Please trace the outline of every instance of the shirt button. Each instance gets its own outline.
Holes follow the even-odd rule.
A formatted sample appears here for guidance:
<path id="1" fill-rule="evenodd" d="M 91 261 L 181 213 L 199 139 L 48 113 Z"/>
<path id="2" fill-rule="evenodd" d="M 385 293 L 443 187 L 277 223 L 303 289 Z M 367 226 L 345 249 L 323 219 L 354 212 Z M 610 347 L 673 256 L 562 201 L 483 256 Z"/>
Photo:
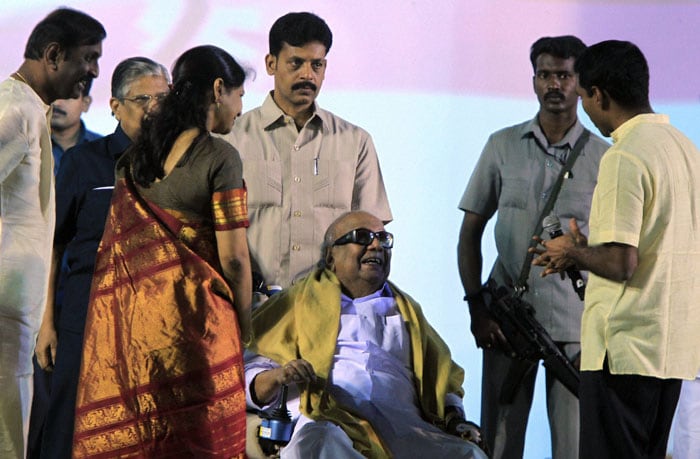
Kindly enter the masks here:
<path id="1" fill-rule="evenodd" d="M 295 244 L 292 246 L 292 250 L 296 251 L 300 251 L 301 249 L 300 245 L 296 244 Z"/>
<path id="2" fill-rule="evenodd" d="M 302 212 L 297 210 L 298 211 L 294 211 L 293 214 L 296 217 L 300 217 L 302 214 Z"/>
<path id="3" fill-rule="evenodd" d="M 295 176 L 294 179 L 294 181 L 298 183 L 299 182 L 301 182 L 301 178 L 297 176 Z"/>
<path id="4" fill-rule="evenodd" d="M 297 145 L 294 145 L 293 149 L 296 151 L 297 151 L 301 148 Z"/>
<path id="5" fill-rule="evenodd" d="M 553 165 L 551 161 L 550 160 L 546 160 L 546 167 L 551 168 Z"/>
<path id="6" fill-rule="evenodd" d="M 545 192 L 541 193 L 541 198 L 544 199 L 542 200 L 547 199 L 547 194 L 548 193 Z"/>

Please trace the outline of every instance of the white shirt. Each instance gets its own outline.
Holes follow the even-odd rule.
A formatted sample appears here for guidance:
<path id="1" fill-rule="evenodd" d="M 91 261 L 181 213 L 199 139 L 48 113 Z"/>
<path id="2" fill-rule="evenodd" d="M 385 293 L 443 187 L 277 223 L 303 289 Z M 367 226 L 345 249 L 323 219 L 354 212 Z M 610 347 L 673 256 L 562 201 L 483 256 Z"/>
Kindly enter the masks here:
<path id="1" fill-rule="evenodd" d="M 345 406 L 358 411 L 371 422 L 386 416 L 382 414 L 389 406 L 392 412 L 400 411 L 403 421 L 412 418 L 422 421 L 411 365 L 410 342 L 408 332 L 387 284 L 383 288 L 368 296 L 354 300 L 341 293 L 341 312 L 337 346 L 329 379 L 332 384 L 330 391 L 337 400 Z M 247 388 L 258 373 L 279 366 L 270 359 L 248 354 L 246 358 L 245 371 Z M 288 407 L 298 427 L 312 420 L 300 415 L 298 393 L 295 387 L 289 387 Z M 455 394 L 447 394 L 446 405 L 456 407 L 463 413 L 462 398 Z M 247 400 L 250 407 L 259 408 L 253 401 L 247 390 Z M 373 422 L 383 426 L 387 422 Z M 276 404 L 276 398 L 268 406 Z"/>

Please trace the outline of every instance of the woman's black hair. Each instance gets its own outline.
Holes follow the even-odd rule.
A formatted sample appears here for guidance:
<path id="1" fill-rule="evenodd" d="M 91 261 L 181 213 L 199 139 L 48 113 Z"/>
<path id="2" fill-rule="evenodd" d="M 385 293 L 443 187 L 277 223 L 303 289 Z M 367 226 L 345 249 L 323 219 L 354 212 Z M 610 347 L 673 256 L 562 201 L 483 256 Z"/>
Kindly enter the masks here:
<path id="1" fill-rule="evenodd" d="M 145 187 L 157 179 L 161 179 L 165 176 L 163 165 L 177 138 L 185 130 L 196 127 L 200 129 L 200 135 L 193 141 L 193 145 L 208 134 L 206 124 L 209 107 L 214 101 L 213 84 L 216 79 L 221 78 L 227 91 L 242 86 L 246 78 L 246 72 L 231 55 L 222 49 L 211 45 L 194 47 L 182 54 L 176 61 L 172 69 L 173 85 L 169 94 L 161 103 L 156 113 L 143 119 L 141 135 L 130 150 L 130 157 L 133 179 L 140 185 Z"/>

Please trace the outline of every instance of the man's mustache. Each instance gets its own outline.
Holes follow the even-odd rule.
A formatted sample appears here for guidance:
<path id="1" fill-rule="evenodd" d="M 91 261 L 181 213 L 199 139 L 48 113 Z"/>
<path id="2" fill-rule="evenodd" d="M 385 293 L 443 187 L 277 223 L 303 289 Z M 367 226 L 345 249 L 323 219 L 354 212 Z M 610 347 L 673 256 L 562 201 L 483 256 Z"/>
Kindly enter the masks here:
<path id="1" fill-rule="evenodd" d="M 317 88 L 318 87 L 314 84 L 310 82 L 299 82 L 301 83 L 297 83 L 292 86 L 292 90 L 305 89 L 310 89 L 316 92 Z"/>
<path id="2" fill-rule="evenodd" d="M 56 114 L 67 115 L 67 112 L 55 106 L 53 108 L 53 113 Z"/>
<path id="3" fill-rule="evenodd" d="M 544 100 L 552 98 L 563 99 L 564 97 L 563 93 L 562 93 L 559 91 L 551 91 L 547 93 L 546 93 L 544 97 L 546 99 Z"/>

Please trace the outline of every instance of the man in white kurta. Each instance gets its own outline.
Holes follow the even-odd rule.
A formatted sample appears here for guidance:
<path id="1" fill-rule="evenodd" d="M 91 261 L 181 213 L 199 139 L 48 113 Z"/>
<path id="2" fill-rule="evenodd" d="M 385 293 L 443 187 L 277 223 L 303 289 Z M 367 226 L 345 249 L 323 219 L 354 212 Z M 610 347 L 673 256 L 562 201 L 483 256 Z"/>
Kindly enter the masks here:
<path id="1" fill-rule="evenodd" d="M 462 401 L 463 370 L 452 361 L 447 346 L 427 322 L 418 304 L 388 281 L 393 236 L 385 232 L 381 220 L 365 212 L 351 212 L 335 220 L 324 239 L 325 269 L 317 270 L 287 290 L 277 294 L 253 314 L 255 339 L 251 348 L 266 356 L 247 361 L 246 370 L 249 402 L 254 408 L 272 404 L 281 384 L 300 383 L 301 395 L 289 401 L 297 422 L 290 442 L 281 452 L 283 458 L 313 458 L 414 457 L 484 458 L 483 452 L 473 443 L 450 433 L 465 432 L 467 438 L 480 441 L 477 427 L 464 420 Z"/>
<path id="2" fill-rule="evenodd" d="M 106 34 L 101 24 L 91 17 L 75 10 L 59 7 L 36 25 L 28 40 L 24 55 L 25 59 L 16 72 L 0 84 L 0 458 L 25 458 L 30 405 L 32 397 L 32 355 L 47 296 L 55 217 L 53 162 L 50 134 L 51 103 L 56 99 L 78 97 L 91 79 L 99 74 L 98 60 L 101 55 L 101 43 Z"/>
<path id="3" fill-rule="evenodd" d="M 22 438 L 23 421 L 28 419 L 28 410 L 31 397 L 32 353 L 45 302 L 54 225 L 53 164 L 49 129 L 50 109 L 30 86 L 23 82 L 10 78 L 0 84 L 0 384 L 3 392 L 0 398 L 0 414 L 2 418 L 0 425 L 0 452 L 16 448 L 21 445 L 5 444 L 11 439 Z"/>

